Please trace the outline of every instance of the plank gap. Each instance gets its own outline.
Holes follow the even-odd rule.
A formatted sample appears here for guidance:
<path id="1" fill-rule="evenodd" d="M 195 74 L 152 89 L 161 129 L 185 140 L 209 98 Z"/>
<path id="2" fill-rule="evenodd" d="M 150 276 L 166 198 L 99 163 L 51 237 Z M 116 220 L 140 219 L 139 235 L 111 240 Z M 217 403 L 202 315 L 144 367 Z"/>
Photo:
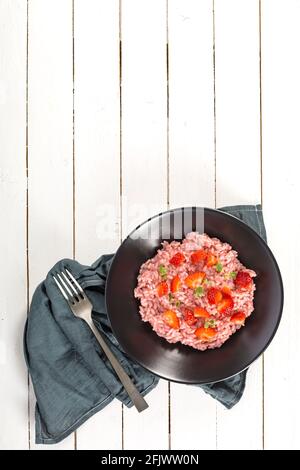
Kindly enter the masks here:
<path id="1" fill-rule="evenodd" d="M 259 0 L 258 5 L 259 29 L 259 97 L 260 119 L 260 180 L 261 202 L 262 207 L 263 205 L 263 153 L 262 128 L 263 130 L 262 121 L 262 37 L 261 28 L 262 24 L 261 17 L 261 0 Z M 265 373 L 264 365 L 265 367 L 264 357 L 264 353 L 262 356 L 262 449 L 265 450 L 265 440 L 264 436 L 265 428 L 265 418 L 264 414 L 265 404 L 265 392 L 264 379 Z"/>
<path id="2" fill-rule="evenodd" d="M 215 48 L 215 0 L 212 0 L 212 19 L 213 27 L 212 25 L 213 35 L 213 46 L 212 50 L 213 56 L 213 105 L 214 125 L 214 206 L 216 209 L 217 205 L 217 165 L 216 142 L 216 71 Z"/>
<path id="3" fill-rule="evenodd" d="M 167 128 L 166 148 L 166 160 L 167 167 L 166 171 L 167 185 L 166 191 L 167 191 L 166 197 L 167 209 L 171 208 L 170 207 L 170 152 L 169 123 L 169 4 L 168 0 L 166 0 L 166 63 L 166 97 L 167 101 L 166 108 L 166 112 L 167 116 L 166 121 Z M 168 448 L 170 451 L 172 445 L 171 432 L 171 384 L 169 381 L 167 390 L 168 396 Z"/>
<path id="4" fill-rule="evenodd" d="M 261 23 L 262 25 L 261 18 L 261 0 L 259 0 L 258 7 L 259 13 L 258 11 L 259 21 L 259 101 L 260 123 L 260 181 L 261 201 L 261 205 L 263 205 L 263 140 L 263 136 L 262 131 L 263 127 L 262 120 L 262 44 Z"/>
<path id="5" fill-rule="evenodd" d="M 76 256 L 76 174 L 75 151 L 75 41 L 74 18 L 74 13 L 75 9 L 74 0 L 72 0 L 72 89 L 72 107 L 73 105 L 72 114 L 72 165 L 73 189 L 72 187 L 73 195 L 72 207 L 73 213 L 73 228 L 72 226 L 73 234 L 73 245 L 72 249 L 73 253 L 73 260 Z M 76 445 L 76 433 L 75 431 L 74 442 Z"/>
<path id="6" fill-rule="evenodd" d="M 122 170 L 123 164 L 122 159 L 123 161 L 122 148 L 122 0 L 119 0 L 119 151 L 120 155 L 119 160 L 119 170 L 120 174 L 119 183 L 120 198 L 119 211 L 120 209 L 119 223 L 120 243 L 122 242 L 123 236 L 123 191 Z M 123 415 L 123 404 L 122 406 L 122 417 Z"/>
<path id="7" fill-rule="evenodd" d="M 166 108 L 167 114 L 167 140 L 166 144 L 167 148 L 167 209 L 171 208 L 170 207 L 170 161 L 169 142 L 170 144 L 169 137 L 169 7 L 168 0 L 166 0 L 166 86 L 167 104 Z"/>
<path id="8" fill-rule="evenodd" d="M 72 237 L 73 238 L 72 243 L 73 244 L 72 249 L 73 258 L 75 261 L 76 253 L 76 181 L 75 146 L 75 38 L 74 17 L 74 13 L 75 9 L 74 0 L 72 0 L 72 108 L 73 106 L 72 113 L 72 172 L 73 181 L 72 192 L 72 210 L 73 214 Z M 73 435 L 74 439 L 74 450 L 77 450 L 77 433 L 75 430 Z"/>
<path id="9" fill-rule="evenodd" d="M 122 169 L 123 164 L 122 145 L 122 0 L 119 0 L 119 193 L 120 191 L 119 200 L 119 209 L 120 213 L 119 218 L 119 240 L 121 245 L 123 238 L 123 192 Z M 124 405 L 122 402 L 121 407 L 121 449 L 124 450 Z"/>
<path id="10" fill-rule="evenodd" d="M 26 229 L 25 227 L 26 233 L 25 237 L 26 239 L 26 305 L 27 315 L 28 317 L 30 304 L 29 293 L 30 288 L 29 279 L 29 183 L 29 172 L 28 135 L 28 80 L 29 38 L 29 0 L 27 0 L 26 7 L 26 106 L 25 110 L 26 114 L 26 135 L 25 139 L 26 145 L 25 153 L 26 175 L 26 221 L 25 219 Z M 31 451 L 31 443 L 30 408 L 30 379 L 29 372 L 27 372 L 27 403 L 28 425 L 28 447 Z"/>
<path id="11" fill-rule="evenodd" d="M 215 52 L 216 48 L 215 39 L 215 0 L 212 0 L 212 48 L 213 80 L 213 126 L 214 124 L 213 136 L 214 168 L 214 208 L 217 209 L 217 131 L 216 124 L 217 120 L 216 111 L 216 56 Z M 215 445 L 216 451 L 218 448 L 218 419 L 217 404 L 215 404 Z"/>

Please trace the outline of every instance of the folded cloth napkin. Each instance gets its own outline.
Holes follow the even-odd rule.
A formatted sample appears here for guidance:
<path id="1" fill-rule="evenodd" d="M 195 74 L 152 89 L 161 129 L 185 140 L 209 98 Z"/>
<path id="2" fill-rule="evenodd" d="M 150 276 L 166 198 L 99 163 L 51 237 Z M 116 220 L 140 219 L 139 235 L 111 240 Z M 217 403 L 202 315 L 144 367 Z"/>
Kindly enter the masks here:
<path id="1" fill-rule="evenodd" d="M 104 334 L 108 343 L 127 372 L 133 379 L 140 392 L 145 395 L 157 385 L 159 379 L 129 358 L 123 351 L 112 333 L 106 311 L 104 294 L 107 275 L 114 255 L 104 255 L 91 266 L 84 266 L 73 260 L 66 259 L 60 261 L 51 269 L 46 278 L 37 288 L 33 296 L 24 333 L 24 351 L 26 361 L 32 381 L 37 401 L 35 414 L 36 426 L 36 444 L 53 444 L 62 440 L 75 430 L 91 416 L 103 408 L 115 398 L 130 407 L 132 403 L 88 326 L 74 317 L 52 278 L 52 274 L 67 267 L 86 291 L 93 305 L 93 320 L 98 329 Z M 247 370 L 225 381 L 198 386 L 229 409 L 236 404 L 243 394 Z M 239 218 L 256 230 L 262 238 L 266 238 L 261 205 L 255 206 L 244 206 L 224 207 L 220 209 Z"/>

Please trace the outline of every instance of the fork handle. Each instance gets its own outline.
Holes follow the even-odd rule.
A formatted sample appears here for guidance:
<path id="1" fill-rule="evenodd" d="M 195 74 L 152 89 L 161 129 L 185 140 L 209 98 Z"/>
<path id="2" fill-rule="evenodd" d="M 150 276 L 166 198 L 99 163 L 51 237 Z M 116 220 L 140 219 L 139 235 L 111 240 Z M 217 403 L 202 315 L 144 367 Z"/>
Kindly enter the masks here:
<path id="1" fill-rule="evenodd" d="M 128 395 L 139 413 L 145 410 L 149 406 L 132 381 L 116 357 L 110 349 L 106 343 L 106 342 L 94 324 L 92 320 L 90 321 L 92 322 L 86 321 L 99 343 L 102 349 L 106 355 L 116 373 L 124 387 Z"/>

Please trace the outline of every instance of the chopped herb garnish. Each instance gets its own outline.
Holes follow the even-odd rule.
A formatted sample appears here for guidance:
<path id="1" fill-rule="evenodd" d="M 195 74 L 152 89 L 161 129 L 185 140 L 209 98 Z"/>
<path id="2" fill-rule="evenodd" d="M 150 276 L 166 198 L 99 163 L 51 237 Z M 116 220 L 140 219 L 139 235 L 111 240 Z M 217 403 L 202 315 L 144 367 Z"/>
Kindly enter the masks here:
<path id="1" fill-rule="evenodd" d="M 173 292 L 172 294 L 171 291 L 168 295 L 169 299 L 169 302 L 174 304 L 177 308 L 178 307 L 181 305 L 181 301 L 174 298 Z"/>
<path id="2" fill-rule="evenodd" d="M 222 271 L 223 267 L 223 265 L 221 263 L 217 263 L 215 267 L 217 272 L 221 273 L 220 272 Z"/>
<path id="3" fill-rule="evenodd" d="M 164 278 L 164 281 L 167 277 L 167 273 L 168 273 L 167 269 L 164 265 L 160 265 L 158 269 L 159 273 L 163 280 Z"/>
<path id="4" fill-rule="evenodd" d="M 202 296 L 204 294 L 204 290 L 202 286 L 199 286 L 195 288 L 194 293 L 195 296 L 198 297 Z"/>
<path id="5" fill-rule="evenodd" d="M 216 321 L 213 319 L 208 319 L 210 320 L 206 320 L 204 324 L 204 328 L 215 328 L 216 324 Z"/>
<path id="6" fill-rule="evenodd" d="M 235 279 L 237 275 L 237 273 L 238 272 L 234 271 L 229 273 L 229 277 L 232 279 Z"/>

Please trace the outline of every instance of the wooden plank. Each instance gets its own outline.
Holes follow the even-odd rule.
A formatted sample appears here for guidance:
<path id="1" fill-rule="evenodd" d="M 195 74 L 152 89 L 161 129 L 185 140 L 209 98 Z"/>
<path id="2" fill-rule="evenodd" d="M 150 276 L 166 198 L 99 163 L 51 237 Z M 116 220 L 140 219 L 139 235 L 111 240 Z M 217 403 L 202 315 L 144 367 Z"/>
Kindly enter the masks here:
<path id="1" fill-rule="evenodd" d="M 257 203 L 261 201 L 260 186 L 260 95 L 259 72 L 259 2 L 251 0 L 229 0 L 225 2 L 215 0 L 215 43 L 216 123 L 216 183 L 217 206 L 246 203 Z M 229 412 L 219 405 L 217 412 L 217 449 L 260 449 L 262 445 L 262 359 L 250 367 L 245 394 L 240 403 Z M 240 431 L 232 433 L 233 429 Z"/>
<path id="2" fill-rule="evenodd" d="M 300 435 L 299 426 L 300 412 L 297 392 L 300 385 L 298 370 L 298 359 L 300 355 L 299 335 L 300 325 L 298 308 L 299 266 L 300 258 L 297 246 L 300 234 L 300 228 L 297 213 L 300 196 L 299 181 L 299 154 L 300 150 L 299 125 L 300 92 L 299 88 L 300 76 L 300 63 L 299 54 L 300 32 L 299 28 L 300 14 L 300 4 L 297 0 L 282 1 L 263 0 L 262 5 L 262 83 L 263 149 L 263 200 L 268 232 L 269 244 L 278 261 L 284 281 L 285 293 L 285 304 L 283 318 L 278 332 L 265 356 L 265 449 L 299 449 Z"/>
<path id="3" fill-rule="evenodd" d="M 64 257 L 72 257 L 73 251 L 73 133 L 72 32 L 72 0 L 30 0 L 29 5 L 29 72 L 28 77 L 29 109 L 28 113 L 29 129 L 29 249 L 30 263 L 29 267 L 30 297 L 38 284 L 57 260 Z M 50 448 L 69 449 L 74 447 L 74 436 L 71 436 L 57 446 L 46 446 Z M 32 395 L 31 406 L 31 446 L 45 449 L 47 447 L 34 445 L 34 426 L 33 407 L 34 401 Z"/>
<path id="4" fill-rule="evenodd" d="M 122 186 L 123 237 L 127 235 L 128 231 L 154 213 L 166 208 L 167 200 L 167 86 L 166 47 L 166 4 L 164 0 L 123 0 L 121 16 L 122 60 Z M 163 449 L 168 447 L 168 393 L 166 381 L 161 381 L 156 389 L 147 397 L 150 407 L 140 415 L 133 409 L 124 409 L 124 449 Z"/>
<path id="5" fill-rule="evenodd" d="M 213 74 L 213 13 L 211 0 L 202 1 L 192 0 L 184 1 L 176 0 L 169 3 L 168 14 L 169 60 L 169 156 L 170 178 L 170 206 L 175 207 L 193 205 L 200 205 L 214 207 L 215 198 L 214 131 L 214 97 Z M 171 449 L 214 449 L 216 441 L 216 406 L 213 400 L 196 387 L 171 384 Z"/>
<path id="6" fill-rule="evenodd" d="M 120 241 L 119 218 L 120 196 L 119 192 L 120 178 L 119 152 L 120 148 L 119 136 L 120 132 L 119 69 L 119 0 L 75 0 L 74 7 L 75 105 L 75 151 L 76 237 L 75 256 L 82 264 L 90 264 L 103 254 L 115 251 Z M 77 449 L 120 449 L 122 444 L 122 418 L 120 402 L 116 400 L 86 423 L 77 431 Z"/>
<path id="7" fill-rule="evenodd" d="M 216 94 L 217 160 L 217 204 L 253 203 L 260 201 L 260 122 L 259 93 L 259 11 L 258 0 L 229 0 L 225 2 L 215 0 Z M 236 176 L 233 185 L 232 181 L 232 173 Z"/>
<path id="8" fill-rule="evenodd" d="M 26 316 L 26 24 L 27 20 L 26 3 L 20 0 L 13 2 L 5 0 L 0 2 L 0 111 L 1 115 L 0 124 L 1 157 L 0 172 L 0 212 L 4 223 L 0 236 L 1 255 L 0 290 L 0 372 L 2 384 L 0 394 L 0 419 L 2 430 L 0 437 L 0 449 L 28 449 L 27 376 L 23 361 L 22 340 L 22 331 Z"/>

